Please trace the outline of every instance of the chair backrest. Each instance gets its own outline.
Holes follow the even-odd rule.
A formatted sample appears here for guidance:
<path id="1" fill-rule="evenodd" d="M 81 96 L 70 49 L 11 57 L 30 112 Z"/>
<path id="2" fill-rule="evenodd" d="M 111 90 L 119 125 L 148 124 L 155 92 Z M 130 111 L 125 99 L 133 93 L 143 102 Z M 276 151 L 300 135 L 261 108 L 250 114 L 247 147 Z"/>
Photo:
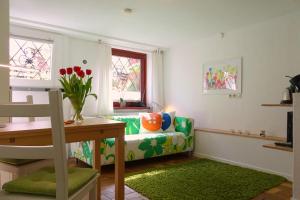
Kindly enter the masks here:
<path id="1" fill-rule="evenodd" d="M 15 105 L 22 104 L 29 104 L 29 105 L 33 104 L 33 96 L 31 95 L 27 95 L 26 97 L 26 101 L 22 102 L 11 102 L 11 104 L 17 104 Z M 28 117 L 29 122 L 31 122 L 35 121 L 35 118 L 33 117 Z M 12 117 L 10 117 L 9 120 L 9 122 L 12 122 Z"/>
<path id="2" fill-rule="evenodd" d="M 18 146 L 0 145 L 0 157 L 3 158 L 28 159 L 54 159 L 55 166 L 56 184 L 56 199 L 63 200 L 68 199 L 68 186 L 67 165 L 65 143 L 65 137 L 63 116 L 61 92 L 58 90 L 50 90 L 49 93 L 49 104 L 35 104 L 31 105 L 25 104 L 10 104 L 0 105 L 0 117 L 49 117 L 49 115 L 51 119 L 52 135 L 52 141 L 53 145 L 49 146 Z"/>

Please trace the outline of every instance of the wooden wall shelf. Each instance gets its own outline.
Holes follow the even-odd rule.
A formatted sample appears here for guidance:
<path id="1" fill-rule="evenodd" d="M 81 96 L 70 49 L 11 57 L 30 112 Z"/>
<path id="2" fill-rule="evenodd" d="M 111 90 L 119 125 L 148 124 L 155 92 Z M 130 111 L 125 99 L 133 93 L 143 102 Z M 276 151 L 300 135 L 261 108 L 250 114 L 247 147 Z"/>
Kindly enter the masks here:
<path id="1" fill-rule="evenodd" d="M 289 147 L 280 146 L 273 144 L 265 144 L 267 145 L 263 145 L 263 147 L 273 149 L 285 151 L 289 152 L 293 152 L 293 148 Z"/>
<path id="2" fill-rule="evenodd" d="M 291 107 L 294 105 L 292 104 L 261 104 L 261 106 L 270 107 Z"/>
<path id="3" fill-rule="evenodd" d="M 252 138 L 264 140 L 277 141 L 282 142 L 286 141 L 286 138 L 274 136 L 266 136 L 264 137 L 254 133 L 241 133 L 235 132 L 224 130 L 217 129 L 201 128 L 195 128 L 195 131 L 197 131 L 209 133 L 223 134 L 228 135 L 242 137 Z"/>

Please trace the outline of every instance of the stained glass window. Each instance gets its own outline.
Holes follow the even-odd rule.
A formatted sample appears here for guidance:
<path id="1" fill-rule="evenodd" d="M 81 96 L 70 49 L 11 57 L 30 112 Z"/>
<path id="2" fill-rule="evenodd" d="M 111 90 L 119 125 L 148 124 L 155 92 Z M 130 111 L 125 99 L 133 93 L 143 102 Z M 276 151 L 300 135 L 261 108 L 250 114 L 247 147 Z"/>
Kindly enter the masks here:
<path id="1" fill-rule="evenodd" d="M 51 80 L 52 57 L 53 45 L 51 42 L 35 40 L 27 39 L 23 39 L 11 37 L 10 40 L 10 64 L 11 68 L 10 75 L 11 78 L 21 79 L 38 80 Z"/>
<path id="2" fill-rule="evenodd" d="M 114 56 L 112 57 L 113 67 L 113 88 L 114 94 L 113 96 L 115 101 L 119 101 L 120 98 L 124 98 L 123 99 L 128 101 L 129 100 L 137 101 L 141 100 L 141 61 L 138 59 L 129 58 L 127 57 Z"/>
<path id="3" fill-rule="evenodd" d="M 146 54 L 124 50 L 118 49 L 112 49 L 112 56 L 113 78 L 112 82 L 113 90 L 113 96 L 114 106 L 117 107 L 119 106 L 120 98 L 126 101 L 126 107 L 138 106 L 132 102 L 139 102 L 144 105 L 146 105 Z"/>

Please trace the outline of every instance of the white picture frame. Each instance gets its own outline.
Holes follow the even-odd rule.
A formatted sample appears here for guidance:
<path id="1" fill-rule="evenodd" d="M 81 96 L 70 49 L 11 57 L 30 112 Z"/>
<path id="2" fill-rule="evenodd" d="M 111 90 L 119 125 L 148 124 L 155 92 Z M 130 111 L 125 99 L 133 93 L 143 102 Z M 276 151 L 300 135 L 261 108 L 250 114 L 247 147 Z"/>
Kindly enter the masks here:
<path id="1" fill-rule="evenodd" d="M 241 95 L 242 91 L 242 57 L 236 58 L 226 59 L 218 61 L 214 61 L 203 64 L 202 73 L 202 90 L 203 94 L 211 94 L 226 95 L 230 95 L 234 94 L 237 95 Z"/>

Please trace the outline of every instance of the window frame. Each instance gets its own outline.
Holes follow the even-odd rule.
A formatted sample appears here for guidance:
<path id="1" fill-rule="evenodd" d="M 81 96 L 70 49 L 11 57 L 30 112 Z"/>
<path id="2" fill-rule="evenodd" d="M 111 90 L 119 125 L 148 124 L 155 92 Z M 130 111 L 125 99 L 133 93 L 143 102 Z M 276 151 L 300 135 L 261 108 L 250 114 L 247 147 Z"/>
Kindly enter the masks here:
<path id="1" fill-rule="evenodd" d="M 147 107 L 147 54 L 145 53 L 138 52 L 126 50 L 122 49 L 112 48 L 112 56 L 126 57 L 129 58 L 140 59 L 141 61 L 141 101 L 126 101 L 126 106 L 121 108 L 120 106 L 120 102 L 113 102 L 113 107 L 117 109 L 130 109 L 134 108 L 136 109 L 143 108 Z M 145 106 L 137 106 L 137 105 L 139 102 L 143 104 Z"/>
<path id="2" fill-rule="evenodd" d="M 10 79 L 10 85 L 14 87 L 27 87 L 36 88 L 53 87 L 55 83 L 55 71 L 56 69 L 54 64 L 55 42 L 53 39 L 48 39 L 36 36 L 19 35 L 19 34 L 10 33 L 9 37 L 9 41 L 11 39 L 18 39 L 36 42 L 41 42 L 45 43 L 52 44 L 51 62 L 50 75 L 50 80 L 40 80 L 26 79 L 9 77 Z M 9 63 L 11 58 L 9 54 Z M 9 51 L 10 53 L 10 48 Z"/>

